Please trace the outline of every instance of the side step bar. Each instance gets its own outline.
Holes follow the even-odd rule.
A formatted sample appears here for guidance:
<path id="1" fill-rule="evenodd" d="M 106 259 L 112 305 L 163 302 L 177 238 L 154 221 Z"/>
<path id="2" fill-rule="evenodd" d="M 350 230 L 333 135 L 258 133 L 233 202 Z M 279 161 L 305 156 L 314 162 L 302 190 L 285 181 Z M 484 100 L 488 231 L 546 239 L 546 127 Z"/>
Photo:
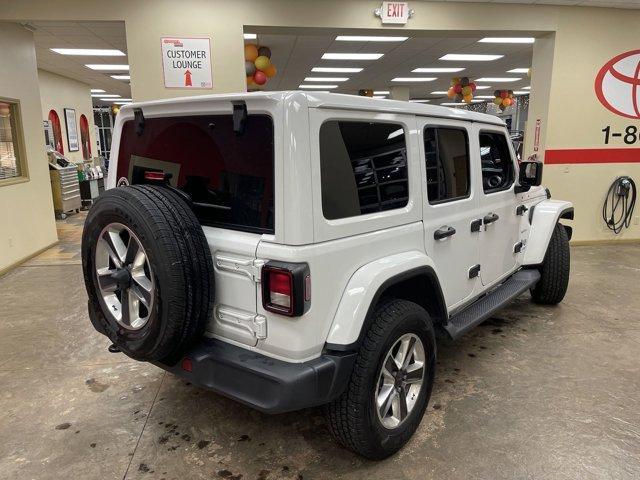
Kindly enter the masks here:
<path id="1" fill-rule="evenodd" d="M 474 302 L 463 310 L 451 316 L 447 324 L 444 328 L 453 340 L 458 338 L 488 318 L 495 312 L 504 307 L 517 297 L 535 285 L 540 278 L 540 274 L 538 270 L 534 269 L 525 269 L 517 272 L 492 291 Z"/>

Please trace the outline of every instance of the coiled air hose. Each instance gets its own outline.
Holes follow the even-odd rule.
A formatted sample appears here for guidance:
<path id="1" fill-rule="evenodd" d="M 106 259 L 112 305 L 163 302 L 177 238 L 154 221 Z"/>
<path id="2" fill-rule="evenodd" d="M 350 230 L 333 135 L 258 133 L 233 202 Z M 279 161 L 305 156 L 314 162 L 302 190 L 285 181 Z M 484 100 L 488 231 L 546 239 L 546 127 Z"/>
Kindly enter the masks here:
<path id="1" fill-rule="evenodd" d="M 637 194 L 635 181 L 629 176 L 621 176 L 614 181 L 609 188 L 603 206 L 602 213 L 603 219 L 609 229 L 615 234 L 619 234 L 623 228 L 629 228 L 634 210 Z"/>

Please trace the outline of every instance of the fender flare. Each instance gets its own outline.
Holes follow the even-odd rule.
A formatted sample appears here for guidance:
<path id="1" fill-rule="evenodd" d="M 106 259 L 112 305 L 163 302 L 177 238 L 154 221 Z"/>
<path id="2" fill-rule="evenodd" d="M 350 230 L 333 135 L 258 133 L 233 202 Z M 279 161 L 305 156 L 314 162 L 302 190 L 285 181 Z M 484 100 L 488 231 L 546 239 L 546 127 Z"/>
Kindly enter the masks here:
<path id="1" fill-rule="evenodd" d="M 438 317 L 446 321 L 446 306 L 439 282 L 436 268 L 434 262 L 425 253 L 417 251 L 410 251 L 381 258 L 364 265 L 353 274 L 344 290 L 326 340 L 326 350 L 351 351 L 358 348 L 366 333 L 368 324 L 371 320 L 373 309 L 382 295 L 389 287 L 409 279 L 425 275 L 437 286 L 436 290 L 439 298 L 434 299 L 437 304 Z"/>
<path id="2" fill-rule="evenodd" d="M 530 210 L 530 221 L 531 225 L 523 260 L 523 265 L 538 265 L 542 263 L 550 240 L 557 222 L 562 218 L 573 220 L 574 214 L 573 205 L 569 201 L 551 200 L 543 200 Z"/>

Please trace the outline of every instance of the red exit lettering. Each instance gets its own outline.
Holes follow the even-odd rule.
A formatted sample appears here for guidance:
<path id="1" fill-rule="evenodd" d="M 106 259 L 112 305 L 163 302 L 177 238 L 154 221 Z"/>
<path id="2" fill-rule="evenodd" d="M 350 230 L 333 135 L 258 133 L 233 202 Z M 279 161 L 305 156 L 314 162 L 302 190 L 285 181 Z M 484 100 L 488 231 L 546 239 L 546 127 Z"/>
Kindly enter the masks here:
<path id="1" fill-rule="evenodd" d="M 393 18 L 402 18 L 404 15 L 404 10 L 405 4 L 403 3 L 390 3 L 388 4 L 387 5 L 387 16 Z"/>

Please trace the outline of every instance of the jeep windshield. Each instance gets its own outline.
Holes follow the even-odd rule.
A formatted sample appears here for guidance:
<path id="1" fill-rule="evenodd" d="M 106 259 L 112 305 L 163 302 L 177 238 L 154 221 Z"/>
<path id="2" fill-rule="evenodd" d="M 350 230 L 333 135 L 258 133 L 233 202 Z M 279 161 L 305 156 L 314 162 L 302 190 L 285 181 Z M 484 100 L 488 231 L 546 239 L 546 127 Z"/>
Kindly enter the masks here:
<path id="1" fill-rule="evenodd" d="M 243 133 L 235 133 L 232 114 L 149 118 L 137 129 L 135 120 L 125 121 L 122 130 L 118 157 L 117 172 L 118 183 L 125 177 L 130 184 L 149 183 L 147 172 L 163 172 L 169 179 L 169 184 L 189 195 L 196 215 L 202 224 L 206 225 L 258 233 L 274 233 L 274 136 L 272 119 L 267 115 L 248 115 Z"/>

